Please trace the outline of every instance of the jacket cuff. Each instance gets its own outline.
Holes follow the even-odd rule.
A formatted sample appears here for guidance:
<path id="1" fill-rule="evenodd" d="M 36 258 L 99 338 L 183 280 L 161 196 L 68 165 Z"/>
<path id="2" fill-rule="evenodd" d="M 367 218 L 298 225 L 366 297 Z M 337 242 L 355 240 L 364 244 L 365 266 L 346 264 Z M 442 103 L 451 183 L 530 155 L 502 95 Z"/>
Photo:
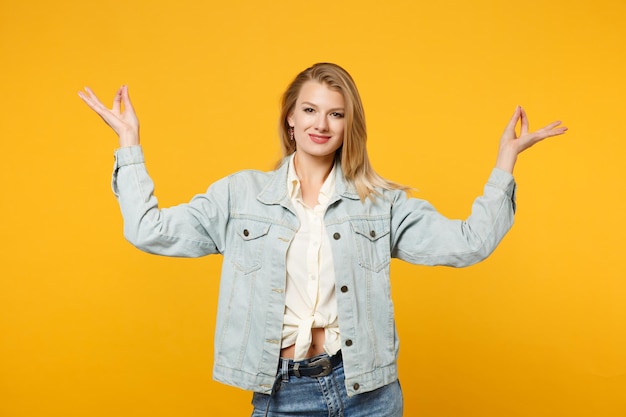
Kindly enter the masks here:
<path id="1" fill-rule="evenodd" d="M 113 192 L 116 197 L 119 197 L 119 189 L 117 183 L 119 169 L 124 166 L 135 165 L 144 163 L 144 158 L 141 146 L 136 144 L 135 146 L 123 147 L 117 149 L 114 154 L 114 164 L 112 176 L 111 185 Z"/>
<path id="2" fill-rule="evenodd" d="M 144 163 L 144 157 L 141 145 L 133 145 L 135 146 L 122 147 L 117 149 L 114 154 L 115 160 L 114 171 L 121 167 L 128 165 L 139 164 Z"/>
<path id="3" fill-rule="evenodd" d="M 498 168 L 493 168 L 493 169 L 489 178 L 487 185 L 495 187 L 504 191 L 506 195 L 511 199 L 514 212 L 516 209 L 516 189 L 517 187 L 514 178 L 512 174 L 508 172 Z"/>
<path id="4" fill-rule="evenodd" d="M 514 178 L 512 174 L 508 172 L 498 168 L 493 168 L 488 182 L 492 185 L 502 189 L 506 190 L 515 185 L 514 182 Z"/>

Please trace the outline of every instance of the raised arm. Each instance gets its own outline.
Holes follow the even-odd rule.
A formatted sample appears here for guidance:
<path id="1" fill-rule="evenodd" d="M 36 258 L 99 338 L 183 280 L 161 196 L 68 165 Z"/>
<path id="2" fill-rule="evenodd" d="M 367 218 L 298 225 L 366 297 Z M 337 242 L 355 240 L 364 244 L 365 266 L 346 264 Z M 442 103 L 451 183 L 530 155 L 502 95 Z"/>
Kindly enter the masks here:
<path id="1" fill-rule="evenodd" d="M 501 138 L 496 166 L 484 188 L 484 193 L 473 202 L 471 215 L 464 221 L 448 219 L 438 213 L 432 205 L 425 201 L 416 199 L 407 199 L 403 193 L 397 193 L 392 212 L 392 256 L 417 264 L 432 265 L 467 266 L 485 259 L 496 247 L 513 224 L 515 208 L 515 191 L 516 187 L 512 174 L 519 153 L 546 138 L 562 134 L 567 131 L 567 127 L 559 127 L 560 121 L 553 122 L 534 132 L 529 132 L 528 117 L 522 107 L 517 107 Z M 516 125 L 520 122 L 520 134 L 516 134 Z"/>
<path id="2" fill-rule="evenodd" d="M 161 209 L 154 194 L 154 185 L 146 169 L 142 150 L 139 146 L 139 123 L 130 100 L 127 87 L 123 86 L 117 91 L 111 109 L 107 108 L 88 87 L 78 93 L 79 97 L 107 123 L 119 137 L 120 148 L 115 151 L 115 163 L 112 181 L 112 188 L 118 200 L 124 220 L 124 235 L 128 241 L 138 248 L 147 252 L 168 256 L 195 257 L 220 252 L 224 247 L 224 230 L 227 223 L 229 195 L 228 180 L 216 183 L 209 192 L 197 196 L 188 203 Z"/>
<path id="3" fill-rule="evenodd" d="M 529 125 L 528 118 L 524 109 L 518 106 L 505 129 L 501 137 L 496 164 L 496 167 L 512 174 L 519 154 L 535 144 L 547 138 L 563 134 L 567 131 L 567 127 L 562 126 L 560 121 L 553 122 L 534 132 L 529 132 Z M 520 133 L 518 137 L 515 129 L 518 122 L 520 122 Z"/>
<path id="4" fill-rule="evenodd" d="M 84 91 L 78 92 L 79 97 L 107 123 L 115 132 L 118 135 L 120 147 L 139 145 L 139 122 L 129 96 L 127 86 L 122 86 L 117 91 L 114 99 L 112 108 L 108 109 L 97 97 L 90 88 L 85 87 Z"/>

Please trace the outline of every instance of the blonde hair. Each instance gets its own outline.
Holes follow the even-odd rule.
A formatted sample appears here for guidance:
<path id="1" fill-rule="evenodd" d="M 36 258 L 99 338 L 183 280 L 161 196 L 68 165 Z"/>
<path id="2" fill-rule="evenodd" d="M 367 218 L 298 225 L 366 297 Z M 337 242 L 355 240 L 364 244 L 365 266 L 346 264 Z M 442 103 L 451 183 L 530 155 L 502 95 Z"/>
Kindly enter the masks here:
<path id="1" fill-rule="evenodd" d="M 336 152 L 335 158 L 340 161 L 345 179 L 353 183 L 362 202 L 368 197 L 373 200 L 382 193 L 377 189 L 390 190 L 395 189 L 410 190 L 407 187 L 385 179 L 376 173 L 370 163 L 366 146 L 367 136 L 364 109 L 355 83 L 349 73 L 339 66 L 331 63 L 318 63 L 298 74 L 282 96 L 279 129 L 283 157 L 290 155 L 296 151 L 296 143 L 290 139 L 288 117 L 292 114 L 302 86 L 309 81 L 316 81 L 342 94 L 345 104 L 343 144 Z"/>

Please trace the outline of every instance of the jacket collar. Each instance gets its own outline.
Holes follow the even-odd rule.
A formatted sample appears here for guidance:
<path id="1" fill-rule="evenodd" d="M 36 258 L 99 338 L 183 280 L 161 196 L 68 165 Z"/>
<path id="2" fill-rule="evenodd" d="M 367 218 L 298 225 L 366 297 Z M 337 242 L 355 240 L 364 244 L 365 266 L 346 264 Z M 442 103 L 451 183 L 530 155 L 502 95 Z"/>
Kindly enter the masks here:
<path id="1" fill-rule="evenodd" d="M 269 173 L 270 177 L 268 183 L 257 197 L 261 203 L 271 205 L 276 204 L 280 204 L 287 207 L 290 206 L 290 197 L 288 193 L 287 179 L 288 177 L 289 165 L 291 162 L 291 156 L 286 156 L 282 161 L 278 169 Z M 349 199 L 358 200 L 359 196 L 353 184 L 345 179 L 341 166 L 340 161 L 336 159 L 335 166 L 335 194 L 328 203 L 331 204 L 343 197 Z"/>

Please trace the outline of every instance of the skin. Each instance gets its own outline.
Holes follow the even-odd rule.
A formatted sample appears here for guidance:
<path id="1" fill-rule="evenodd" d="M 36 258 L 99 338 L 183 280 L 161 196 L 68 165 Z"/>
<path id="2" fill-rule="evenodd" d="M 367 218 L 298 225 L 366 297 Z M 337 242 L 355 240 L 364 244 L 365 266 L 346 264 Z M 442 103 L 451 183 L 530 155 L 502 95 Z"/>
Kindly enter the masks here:
<path id="1" fill-rule="evenodd" d="M 85 87 L 84 91 L 78 93 L 79 97 L 107 123 L 115 132 L 118 135 L 120 147 L 139 145 L 139 122 L 130 99 L 127 86 L 123 86 L 118 89 L 115 95 L 112 108 L 108 109 L 97 97 L 90 88 Z"/>
<path id="2" fill-rule="evenodd" d="M 345 124 L 344 113 L 344 99 L 341 93 L 330 89 L 325 85 L 311 80 L 303 85 L 293 111 L 288 118 L 288 123 L 293 129 L 296 143 L 295 168 L 300 180 L 304 203 L 311 207 L 317 206 L 319 192 L 334 163 L 335 154 L 342 144 Z"/>
<path id="3" fill-rule="evenodd" d="M 564 126 L 560 126 L 562 122 L 558 121 L 553 122 L 533 132 L 529 132 L 529 125 L 528 118 L 525 111 L 522 107 L 517 106 L 515 111 L 504 131 L 501 137 L 497 160 L 496 161 L 496 167 L 512 174 L 519 154 L 539 142 L 547 138 L 563 134 L 569 129 Z M 520 133 L 518 137 L 515 128 L 519 120 L 520 124 Z"/>
<path id="4" fill-rule="evenodd" d="M 345 125 L 344 114 L 344 99 L 341 94 L 318 82 L 310 81 L 303 85 L 293 111 L 288 117 L 288 123 L 293 128 L 297 149 L 295 157 L 295 168 L 300 180 L 304 203 L 312 207 L 317 205 L 319 192 L 333 165 L 335 152 L 342 144 Z M 558 120 L 533 132 L 529 131 L 529 123 L 525 110 L 517 106 L 500 139 L 495 167 L 499 168 L 512 174 L 519 154 L 525 150 L 547 138 L 564 134 L 567 130 Z M 112 108 L 107 108 L 88 87 L 78 93 L 79 97 L 111 127 L 119 137 L 120 147 L 139 145 L 139 122 L 130 99 L 127 86 L 121 86 L 115 94 Z M 312 344 L 306 357 L 311 357 L 324 352 L 324 329 L 314 328 L 312 332 Z M 281 356 L 285 358 L 294 358 L 294 345 L 281 349 Z M 518 122 L 520 126 L 519 134 L 515 133 Z"/>

